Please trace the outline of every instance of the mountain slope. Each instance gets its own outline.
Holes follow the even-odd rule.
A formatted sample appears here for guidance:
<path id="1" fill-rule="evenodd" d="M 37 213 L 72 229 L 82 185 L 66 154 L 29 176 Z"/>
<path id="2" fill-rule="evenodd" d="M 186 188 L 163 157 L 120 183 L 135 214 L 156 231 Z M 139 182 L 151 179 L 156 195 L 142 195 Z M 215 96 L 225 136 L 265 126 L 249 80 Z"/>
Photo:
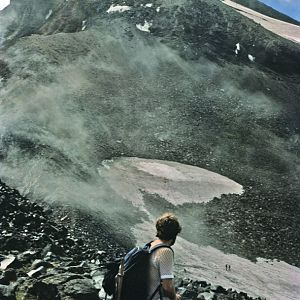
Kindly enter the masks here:
<path id="1" fill-rule="evenodd" d="M 300 42 L 300 27 L 296 25 L 292 24 L 272 18 L 241 5 L 229 0 L 225 0 L 222 2 L 234 8 L 238 12 L 247 17 L 268 30 L 286 39 L 290 40 L 299 44 Z"/>
<path id="2" fill-rule="evenodd" d="M 154 1 L 150 7 L 135 1 L 120 3 L 124 10 L 108 13 L 113 1 L 46 1 L 14 1 L 1 15 L 3 41 L 1 51 L 2 71 L 0 117 L 1 133 L 1 178 L 32 198 L 43 198 L 50 202 L 59 201 L 93 210 L 100 218 L 110 219 L 117 233 L 129 233 L 134 241 L 133 228 L 149 218 L 146 212 L 134 206 L 128 198 L 117 193 L 99 174 L 99 168 L 115 157 L 137 157 L 173 161 L 208 169 L 223 175 L 243 185 L 245 192 L 243 196 L 228 195 L 212 201 L 205 205 L 190 203 L 173 207 L 154 195 L 144 195 L 144 201 L 149 200 L 148 212 L 153 218 L 163 209 L 174 209 L 189 230 L 183 234 L 186 240 L 196 245 L 207 245 L 254 260 L 259 256 L 278 259 L 300 266 L 299 247 L 299 178 L 300 46 L 265 29 L 219 1 Z"/>

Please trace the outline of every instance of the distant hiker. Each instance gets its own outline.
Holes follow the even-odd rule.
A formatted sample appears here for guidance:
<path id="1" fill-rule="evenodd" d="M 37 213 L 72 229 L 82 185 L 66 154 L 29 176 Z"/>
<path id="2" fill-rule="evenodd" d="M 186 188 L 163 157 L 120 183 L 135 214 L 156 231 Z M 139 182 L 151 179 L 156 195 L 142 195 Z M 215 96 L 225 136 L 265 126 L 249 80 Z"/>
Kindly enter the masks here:
<path id="1" fill-rule="evenodd" d="M 156 221 L 157 239 L 148 243 L 143 247 L 136 247 L 126 254 L 125 258 L 111 263 L 107 267 L 107 272 L 105 273 L 102 285 L 105 291 L 109 295 L 113 295 L 113 299 L 122 300 L 180 300 L 181 296 L 176 294 L 173 279 L 174 254 L 171 247 L 175 242 L 177 235 L 182 229 L 176 217 L 171 214 L 165 214 Z"/>
<path id="2" fill-rule="evenodd" d="M 228 265 L 228 271 L 231 271 L 231 267 L 232 266 Z"/>
<path id="3" fill-rule="evenodd" d="M 226 271 L 228 271 L 228 265 L 227 264 L 225 265 Z"/>

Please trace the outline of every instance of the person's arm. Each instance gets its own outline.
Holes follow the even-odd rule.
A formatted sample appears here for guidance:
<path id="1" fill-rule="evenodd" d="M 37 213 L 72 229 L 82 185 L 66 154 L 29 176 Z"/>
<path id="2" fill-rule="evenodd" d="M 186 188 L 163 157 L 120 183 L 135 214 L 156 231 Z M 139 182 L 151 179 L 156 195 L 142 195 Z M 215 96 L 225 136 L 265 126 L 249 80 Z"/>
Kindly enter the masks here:
<path id="1" fill-rule="evenodd" d="M 176 294 L 174 285 L 173 280 L 174 279 L 166 279 L 162 280 L 162 287 L 164 296 L 168 297 L 171 300 L 180 300 L 181 298 L 181 296 L 177 294 Z"/>
<path id="2" fill-rule="evenodd" d="M 173 252 L 171 249 L 167 248 L 163 248 L 158 250 L 159 252 L 159 265 L 162 288 L 163 295 L 171 300 L 180 300 L 181 296 L 176 294 L 173 278 L 174 278 L 173 272 L 174 262 Z"/>

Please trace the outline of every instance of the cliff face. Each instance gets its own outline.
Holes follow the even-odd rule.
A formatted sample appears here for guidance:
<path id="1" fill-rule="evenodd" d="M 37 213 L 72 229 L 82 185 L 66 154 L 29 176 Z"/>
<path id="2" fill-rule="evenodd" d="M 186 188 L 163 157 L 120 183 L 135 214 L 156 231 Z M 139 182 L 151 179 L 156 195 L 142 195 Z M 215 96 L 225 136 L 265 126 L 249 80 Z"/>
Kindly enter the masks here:
<path id="1" fill-rule="evenodd" d="M 102 210 L 103 215 L 121 210 L 120 220 L 125 223 L 135 208 L 125 206 L 120 208 L 112 190 L 99 180 L 97 167 L 105 160 L 120 156 L 139 157 L 175 161 L 206 168 L 229 177 L 247 188 L 247 211 L 256 212 L 264 201 L 268 203 L 266 215 L 286 229 L 296 228 L 299 223 L 294 216 L 299 210 L 299 183 L 300 103 L 300 46 L 268 31 L 217 0 L 201 1 L 154 1 L 149 5 L 136 1 L 126 1 L 121 4 L 106 0 L 100 1 L 59 0 L 55 1 L 15 1 L 1 13 L 2 34 L 1 63 L 1 167 L 0 176 L 25 194 L 73 203 L 83 203 L 90 208 Z M 295 248 L 295 237 L 276 230 L 271 242 L 262 251 L 233 243 L 230 251 L 240 252 L 252 258 L 258 253 L 273 257 L 275 245 L 281 240 L 285 242 L 274 256 L 299 264 L 299 256 L 288 257 L 288 252 Z M 251 235 L 243 231 L 244 214 L 240 211 L 234 218 L 242 222 L 232 225 L 226 218 L 213 226 L 220 231 L 225 240 L 246 241 L 246 246 L 253 244 Z M 208 223 L 212 222 L 215 211 L 224 207 L 239 206 L 241 200 L 234 198 L 233 202 L 225 198 L 207 206 Z M 269 218 L 254 215 L 247 221 L 261 232 Z M 100 197 L 108 207 L 108 211 L 95 205 Z M 233 238 L 221 228 L 225 222 L 232 230 Z M 193 215 L 194 220 L 199 220 L 199 215 Z"/>

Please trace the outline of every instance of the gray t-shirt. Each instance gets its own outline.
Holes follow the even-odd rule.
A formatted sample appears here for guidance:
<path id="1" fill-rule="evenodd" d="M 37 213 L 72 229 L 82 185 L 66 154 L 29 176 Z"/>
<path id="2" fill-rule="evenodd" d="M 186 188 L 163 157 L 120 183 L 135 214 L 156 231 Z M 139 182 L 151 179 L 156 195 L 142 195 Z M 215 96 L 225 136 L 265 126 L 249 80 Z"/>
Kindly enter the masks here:
<path id="1" fill-rule="evenodd" d="M 166 279 L 173 279 L 174 277 L 173 273 L 174 263 L 174 257 L 173 252 L 170 248 L 165 247 L 154 250 L 150 258 L 149 281 L 150 279 L 149 290 L 149 297 L 151 296 L 160 284 L 161 280 Z M 156 300 L 161 299 L 158 292 L 152 300 Z M 164 300 L 168 300 L 170 298 L 163 297 Z M 157 245 L 153 247 L 154 249 Z"/>

